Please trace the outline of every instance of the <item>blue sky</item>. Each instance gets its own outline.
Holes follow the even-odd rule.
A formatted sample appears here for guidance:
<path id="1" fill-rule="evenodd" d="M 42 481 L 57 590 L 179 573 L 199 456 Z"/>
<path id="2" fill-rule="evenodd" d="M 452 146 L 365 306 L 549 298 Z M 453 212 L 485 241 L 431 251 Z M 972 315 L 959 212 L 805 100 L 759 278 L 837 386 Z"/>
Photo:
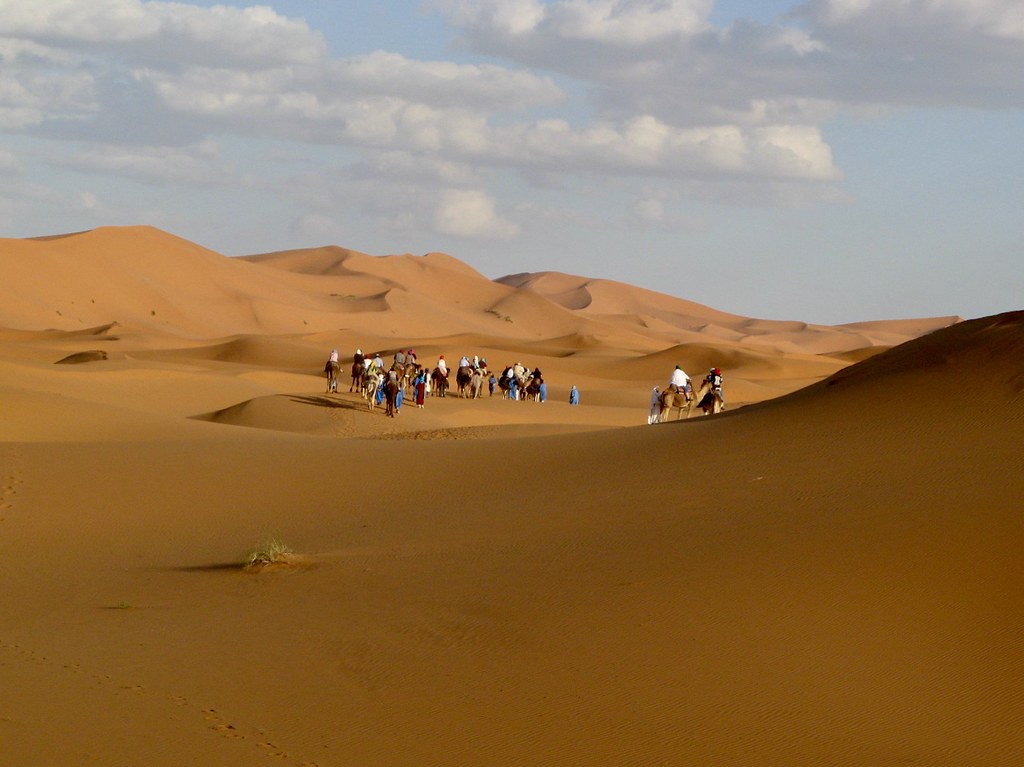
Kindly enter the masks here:
<path id="1" fill-rule="evenodd" d="M 625 281 L 749 316 L 827 323 L 954 314 L 973 317 L 1024 307 L 1024 5 L 1018 0 L 769 0 L 388 0 L 366 3 L 283 0 L 173 3 L 133 0 L 0 0 L 0 236 L 25 237 L 113 225 L 152 224 L 228 255 L 335 244 L 375 254 L 446 251 L 493 278 L 512 272 L 554 270 Z"/>

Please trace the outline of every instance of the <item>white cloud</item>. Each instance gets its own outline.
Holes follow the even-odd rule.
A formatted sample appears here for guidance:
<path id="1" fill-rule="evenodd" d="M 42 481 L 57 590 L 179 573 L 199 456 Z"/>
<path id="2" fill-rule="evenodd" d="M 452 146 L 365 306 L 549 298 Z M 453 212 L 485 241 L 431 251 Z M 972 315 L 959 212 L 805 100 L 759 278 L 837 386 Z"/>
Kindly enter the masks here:
<path id="1" fill-rule="evenodd" d="M 517 71 L 486 64 L 470 65 L 441 61 L 416 61 L 396 53 L 379 51 L 363 56 L 347 58 L 331 66 L 329 85 L 341 88 L 343 92 L 373 95 L 387 95 L 412 100 L 421 100 L 434 105 L 458 106 L 464 108 L 522 109 L 537 106 L 551 106 L 564 101 L 564 94 L 551 80 L 526 71 Z"/>
<path id="2" fill-rule="evenodd" d="M 73 169 L 128 178 L 142 183 L 157 184 L 172 183 L 206 187 L 221 186 L 237 180 L 237 174 L 219 162 L 217 145 L 209 140 L 187 147 L 130 147 L 90 145 L 79 148 L 69 158 L 54 160 L 54 164 Z"/>
<path id="3" fill-rule="evenodd" d="M 648 197 L 637 201 L 633 206 L 632 211 L 636 218 L 649 223 L 662 223 L 665 219 L 665 208 L 662 200 Z"/>
<path id="4" fill-rule="evenodd" d="M 95 114 L 95 80 L 92 74 L 78 68 L 78 57 L 33 42 L 0 38 L 0 129 L 17 130 L 38 124 L 49 118 L 75 118 Z"/>
<path id="5" fill-rule="evenodd" d="M 76 210 L 89 213 L 94 212 L 100 208 L 100 202 L 97 194 L 89 191 L 78 192 L 74 206 Z"/>
<path id="6" fill-rule="evenodd" d="M 0 175 L 17 175 L 21 173 L 22 168 L 17 156 L 13 153 L 4 149 L 0 149 Z"/>
<path id="7" fill-rule="evenodd" d="M 443 0 L 433 3 L 464 31 L 462 43 L 507 65 L 417 59 L 386 51 L 333 59 L 322 34 L 265 6 L 242 8 L 140 0 L 0 0 L 0 131 L 81 140 L 81 148 L 49 156 L 51 164 L 153 184 L 164 182 L 202 186 L 248 182 L 203 140 L 250 138 L 342 162 L 337 155 L 358 156 L 348 167 L 369 190 L 356 202 L 388 226 L 429 229 L 459 236 L 508 238 L 517 225 L 496 211 L 497 179 L 511 169 L 528 183 L 544 178 L 547 188 L 614 177 L 668 181 L 684 190 L 720 186 L 725 195 L 783 188 L 795 199 L 823 199 L 843 177 L 821 127 L 841 111 L 912 104 L 1020 106 L 1024 29 L 1019 0 L 808 0 L 800 24 L 739 21 L 724 30 L 710 24 L 713 0 Z M 655 220 L 655 200 L 634 208 L 636 220 Z M 502 211 L 515 210 L 516 202 L 503 192 Z"/>
<path id="8" fill-rule="evenodd" d="M 281 16 L 266 6 L 239 8 L 219 5 L 203 8 L 180 2 L 129 0 L 35 0 L 30 3 L 19 0 L 0 0 L 0 37 L 46 40 L 55 47 L 68 45 L 80 50 L 115 50 L 141 60 L 203 61 L 209 56 L 241 63 L 302 63 L 323 59 L 327 49 L 322 35 L 311 31 L 305 22 Z"/>
<path id="9" fill-rule="evenodd" d="M 839 177 L 829 149 L 818 129 L 810 126 L 777 125 L 749 130 L 733 125 L 722 125 L 699 128 L 676 128 L 646 114 L 619 125 L 604 123 L 575 131 L 566 121 L 550 120 L 498 132 L 495 152 L 504 151 L 508 164 L 541 165 L 558 164 L 573 171 L 660 176 L 666 175 L 747 174 L 754 176 L 811 180 L 833 180 Z"/>
<path id="10" fill-rule="evenodd" d="M 476 190 L 462 190 L 448 189 L 440 194 L 435 214 L 435 229 L 440 233 L 469 238 L 506 239 L 515 235 L 518 231 L 518 227 L 498 214 L 495 209 L 494 200 L 486 193 Z"/>
<path id="11" fill-rule="evenodd" d="M 544 20 L 547 12 L 545 4 L 539 0 L 434 0 L 433 6 L 446 11 L 459 26 L 491 28 L 510 35 L 520 35 L 533 30 Z"/>
<path id="12" fill-rule="evenodd" d="M 515 37 L 534 32 L 563 39 L 634 45 L 647 43 L 670 36 L 691 36 L 706 30 L 713 0 L 560 0 L 548 3 L 531 0 L 456 0 L 452 2 L 435 2 L 435 6 L 445 9 L 458 25 L 486 33 Z"/>
<path id="13" fill-rule="evenodd" d="M 813 0 L 808 4 L 810 15 L 820 24 L 830 27 L 847 26 L 865 28 L 876 27 L 942 28 L 968 33 L 978 33 L 999 38 L 1024 40 L 1024 5 L 1018 0 L 903 0 L 897 3 L 890 0 Z"/>

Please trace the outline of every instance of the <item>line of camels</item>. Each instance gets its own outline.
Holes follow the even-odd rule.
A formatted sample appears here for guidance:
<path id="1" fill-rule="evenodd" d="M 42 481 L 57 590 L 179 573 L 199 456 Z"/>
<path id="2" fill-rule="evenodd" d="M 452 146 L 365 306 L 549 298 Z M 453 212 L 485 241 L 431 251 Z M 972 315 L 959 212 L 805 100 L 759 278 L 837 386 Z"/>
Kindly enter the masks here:
<path id="1" fill-rule="evenodd" d="M 397 411 L 396 403 L 400 391 L 404 393 L 424 368 L 416 363 L 394 363 L 388 372 L 357 362 L 352 363 L 350 393 L 358 392 L 368 401 L 368 407 L 372 412 L 377 404 L 377 391 L 382 388 L 385 415 L 393 417 Z M 490 373 L 484 366 L 474 368 L 463 366 L 456 371 L 456 384 L 460 397 L 475 399 L 481 398 Z M 541 381 L 535 380 L 531 373 L 517 379 L 518 388 L 524 400 L 539 399 Z M 432 396 L 446 397 L 449 386 L 449 371 L 442 372 L 440 368 L 434 368 L 430 375 Z M 327 377 L 327 393 L 337 393 L 341 367 L 339 361 L 329 360 L 325 366 L 324 371 Z M 503 397 L 507 397 L 511 386 L 503 376 L 498 383 Z"/>
<path id="2" fill-rule="evenodd" d="M 373 410 L 377 403 L 377 390 L 383 386 L 383 403 L 385 415 L 395 417 L 398 391 L 404 392 L 423 368 L 416 363 L 394 364 L 388 374 L 379 369 L 368 370 L 363 363 L 354 362 L 352 366 L 350 392 L 358 392 L 367 400 L 369 409 Z M 705 376 L 696 394 L 691 390 L 680 390 L 669 386 L 659 395 L 660 411 L 655 422 L 659 423 L 672 420 L 672 410 L 676 411 L 676 420 L 690 417 L 695 406 L 706 415 L 719 413 L 725 408 L 721 388 L 713 386 L 709 376 Z M 460 397 L 480 398 L 489 374 L 486 368 L 460 367 L 455 376 Z M 445 397 L 449 385 L 447 373 L 435 368 L 431 374 L 431 396 Z M 332 360 L 325 365 L 328 393 L 337 393 L 341 366 L 339 362 Z M 527 374 L 518 383 L 524 399 L 538 399 L 540 382 Z M 503 375 L 499 383 L 503 396 L 508 396 L 510 386 Z"/>

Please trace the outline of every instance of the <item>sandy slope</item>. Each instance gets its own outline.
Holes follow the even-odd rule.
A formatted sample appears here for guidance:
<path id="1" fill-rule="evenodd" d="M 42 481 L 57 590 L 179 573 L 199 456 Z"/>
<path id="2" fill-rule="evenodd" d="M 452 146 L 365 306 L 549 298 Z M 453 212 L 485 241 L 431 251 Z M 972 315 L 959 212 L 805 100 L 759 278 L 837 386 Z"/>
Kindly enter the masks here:
<path id="1" fill-rule="evenodd" d="M 119 313 L 50 325 L 44 290 L 30 312 L 28 274 L 13 330 L 0 331 L 0 682 L 0 764 L 291 765 L 994 765 L 1024 761 L 1024 676 L 1020 436 L 1024 431 L 1024 313 L 964 322 L 898 346 L 817 353 L 824 330 L 706 316 L 742 337 L 724 341 L 693 327 L 690 336 L 636 332 L 628 285 L 603 313 L 597 299 L 579 309 L 497 283 L 434 325 L 402 308 L 475 275 L 444 257 L 398 257 L 395 270 L 345 251 L 252 260 L 216 290 L 232 291 L 219 310 L 186 275 L 189 268 L 215 279 L 222 258 L 182 246 L 188 269 L 165 275 L 187 328 L 147 321 L 150 297 L 124 274 L 124 260 L 92 265 L 93 286 L 109 285 Z M 388 349 L 414 342 L 423 359 L 469 352 L 543 367 L 553 399 L 542 404 L 450 398 L 386 419 L 346 392 L 325 396 L 319 370 L 328 347 Z M 734 406 L 721 417 L 650 427 L 642 425 L 650 386 L 662 383 L 676 360 L 697 371 L 719 362 Z M 283 309 L 272 332 L 264 319 L 241 319 L 250 302 L 316 304 L 323 280 L 364 280 L 366 293 L 390 291 L 384 332 L 373 335 L 359 313 L 304 326 Z M 295 568 L 246 574 L 239 562 L 268 535 L 278 536 L 304 557 Z M 544 322 L 491 334 L 484 306 L 517 301 L 554 320 L 559 331 L 536 337 Z M 835 332 L 883 341 L 920 335 L 936 321 L 868 324 Z M 753 334 L 784 336 L 795 348 L 745 342 Z M 580 408 L 564 402 L 572 382 L 584 393 Z M 39 243 L 70 248 L 73 237 Z M 0 269 L 16 273 L 0 247 Z"/>

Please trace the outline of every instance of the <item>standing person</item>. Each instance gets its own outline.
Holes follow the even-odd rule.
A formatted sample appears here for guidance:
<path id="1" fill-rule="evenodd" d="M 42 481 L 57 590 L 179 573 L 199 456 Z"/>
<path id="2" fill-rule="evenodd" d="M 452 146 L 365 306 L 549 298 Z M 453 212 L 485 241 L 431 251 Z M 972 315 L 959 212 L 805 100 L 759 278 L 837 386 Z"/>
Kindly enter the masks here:
<path id="1" fill-rule="evenodd" d="M 538 396 L 541 403 L 545 402 L 547 398 L 547 389 L 546 384 L 543 379 L 539 379 L 539 391 Z"/>
<path id="2" fill-rule="evenodd" d="M 569 397 L 569 401 L 570 405 L 579 405 L 579 393 L 576 385 L 572 385 Z"/>
<path id="3" fill-rule="evenodd" d="M 659 423 L 661 410 L 661 397 L 659 387 L 655 386 L 652 391 L 649 406 L 648 425 Z"/>
<path id="4" fill-rule="evenodd" d="M 426 375 L 425 370 L 421 370 L 417 376 L 414 383 L 415 403 L 419 409 L 423 409 L 425 403 L 426 391 Z"/>
<path id="5" fill-rule="evenodd" d="M 489 390 L 489 396 L 493 397 L 494 391 L 497 384 L 497 380 L 494 374 L 491 373 L 488 380 Z"/>
<path id="6" fill-rule="evenodd" d="M 518 400 L 518 380 L 514 374 L 510 374 L 509 379 L 509 396 L 511 400 Z"/>

